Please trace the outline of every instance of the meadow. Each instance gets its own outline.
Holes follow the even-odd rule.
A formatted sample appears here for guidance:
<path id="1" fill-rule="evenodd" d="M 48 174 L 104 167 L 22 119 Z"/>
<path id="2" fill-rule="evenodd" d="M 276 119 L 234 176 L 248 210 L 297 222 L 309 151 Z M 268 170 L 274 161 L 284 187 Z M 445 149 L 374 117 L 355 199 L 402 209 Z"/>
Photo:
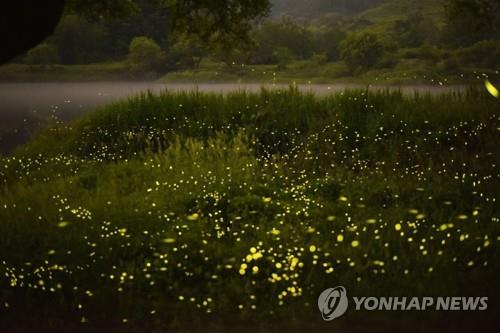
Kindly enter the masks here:
<path id="1" fill-rule="evenodd" d="M 478 89 L 435 95 L 379 90 L 349 90 L 321 97 L 291 89 L 221 94 L 195 92 L 143 94 L 98 109 L 70 123 L 55 123 L 11 155 L 0 158 L 0 321 L 9 327 L 37 327 L 87 329 L 98 327 L 116 331 L 207 330 L 212 323 L 231 332 L 226 323 L 298 322 L 320 325 L 322 320 L 316 306 L 318 296 L 324 289 L 343 284 L 351 295 L 418 296 L 487 296 L 498 299 L 500 222 L 498 199 L 500 184 L 499 164 L 500 101 Z M 436 318 L 436 314 L 405 314 L 421 323 Z M 493 315 L 498 308 L 493 301 L 487 313 Z"/>

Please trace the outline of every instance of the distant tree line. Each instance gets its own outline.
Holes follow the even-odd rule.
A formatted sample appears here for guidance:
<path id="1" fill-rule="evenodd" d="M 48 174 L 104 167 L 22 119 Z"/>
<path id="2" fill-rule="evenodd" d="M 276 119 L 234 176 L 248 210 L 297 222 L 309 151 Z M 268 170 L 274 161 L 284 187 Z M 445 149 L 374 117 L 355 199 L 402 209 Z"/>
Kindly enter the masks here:
<path id="1" fill-rule="evenodd" d="M 171 11 L 162 5 L 162 1 L 136 0 L 139 11 L 123 20 L 97 21 L 69 12 L 65 14 L 54 34 L 44 43 L 29 52 L 23 60 L 27 63 L 51 63 L 74 64 L 127 60 L 134 72 L 159 72 L 175 69 L 196 68 L 204 58 L 208 57 L 225 63 L 274 64 L 283 69 L 294 61 L 300 60 L 318 64 L 343 60 L 351 72 L 361 72 L 372 68 L 394 66 L 397 61 L 395 54 L 408 58 L 416 58 L 440 64 L 443 69 L 454 70 L 460 65 L 495 66 L 500 65 L 500 0 L 445 0 L 445 25 L 439 25 L 420 11 L 412 12 L 405 17 L 394 22 L 385 31 L 376 33 L 363 28 L 363 24 L 353 16 L 341 16 L 331 19 L 331 24 L 311 25 L 308 21 L 293 19 L 286 16 L 256 25 L 246 33 L 238 33 L 234 36 L 222 39 L 213 38 L 195 30 L 172 31 Z M 375 5 L 378 1 L 343 1 L 315 0 L 311 2 L 322 8 L 330 7 L 353 11 Z M 292 4 L 295 0 L 276 0 L 278 5 Z"/>

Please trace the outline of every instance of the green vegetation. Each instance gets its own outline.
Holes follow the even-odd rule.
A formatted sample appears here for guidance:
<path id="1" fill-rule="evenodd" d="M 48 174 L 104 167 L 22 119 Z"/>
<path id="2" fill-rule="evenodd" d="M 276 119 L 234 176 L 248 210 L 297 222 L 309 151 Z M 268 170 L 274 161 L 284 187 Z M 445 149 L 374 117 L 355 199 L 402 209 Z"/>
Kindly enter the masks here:
<path id="1" fill-rule="evenodd" d="M 147 37 L 137 37 L 132 40 L 129 49 L 129 55 L 128 59 L 132 72 L 141 73 L 155 72 L 160 69 L 161 65 L 164 60 L 165 56 L 158 44 L 157 44 L 151 39 Z"/>
<path id="2" fill-rule="evenodd" d="M 352 72 L 361 71 L 372 68 L 376 64 L 378 63 L 384 52 L 383 46 L 378 39 L 377 35 L 366 32 L 365 33 L 351 34 L 339 45 L 341 56 L 344 61 L 351 71 Z"/>
<path id="3" fill-rule="evenodd" d="M 26 55 L 25 60 L 26 63 L 32 65 L 49 65 L 56 64 L 60 62 L 59 54 L 57 49 L 55 46 L 47 44 L 48 43 L 43 43 L 30 50 Z"/>
<path id="4" fill-rule="evenodd" d="M 293 89 L 222 95 L 193 92 L 152 94 L 148 93 L 99 109 L 70 124 L 49 128 L 12 156 L 0 159 L 0 322 L 18 325 L 33 323 L 66 327 L 119 327 L 144 330 L 206 328 L 202 323 L 213 323 L 303 321 L 314 323 L 321 320 L 316 311 L 317 296 L 325 288 L 344 284 L 352 295 L 404 295 L 419 296 L 484 295 L 498 298 L 500 224 L 498 217 L 499 161 L 497 140 L 500 127 L 498 100 L 480 91 L 455 92 L 444 95 L 407 95 L 393 91 L 346 91 L 322 98 Z M 396 316 L 412 317 L 411 312 Z"/>
<path id="5" fill-rule="evenodd" d="M 494 78 L 500 69 L 500 34 L 498 24 L 498 0 L 476 0 L 469 6 L 468 0 L 434 0 L 340 1 L 328 2 L 316 0 L 307 2 L 308 11 L 299 0 L 275 0 L 271 18 L 259 23 L 244 17 L 235 18 L 234 23 L 222 21 L 222 25 L 238 24 L 229 34 L 218 33 L 220 26 L 213 31 L 204 25 L 209 18 L 202 20 L 189 31 L 181 28 L 174 29 L 167 18 L 173 9 L 162 2 L 141 0 L 133 2 L 139 8 L 136 13 L 123 19 L 104 22 L 88 20 L 87 16 L 80 17 L 70 12 L 64 16 L 55 32 L 42 47 L 51 49 L 51 57 L 39 55 L 36 64 L 50 65 L 58 58 L 65 67 L 66 76 L 71 76 L 72 65 L 98 63 L 128 63 L 121 78 L 160 79 L 172 81 L 219 82 L 223 81 L 270 82 L 267 73 L 275 73 L 279 82 L 318 82 L 355 81 L 374 83 L 383 76 L 388 83 L 452 82 L 469 83 L 485 77 Z M 0 68 L 0 80 L 30 80 L 29 71 L 26 67 L 9 65 L 7 69 Z M 136 51 L 131 62 L 130 46 L 139 39 L 147 40 L 148 48 L 139 47 L 135 50 L 149 49 L 153 52 Z M 108 74 L 106 65 L 96 65 L 93 69 L 103 68 L 101 72 L 89 76 L 116 80 L 114 72 Z M 46 80 L 57 79 L 60 68 L 47 66 L 44 71 Z M 265 11 L 264 0 L 255 3 L 255 17 L 260 17 Z M 15 62 L 33 64 L 32 56 L 21 56 Z M 37 70 L 33 70 L 33 80 L 38 80 Z M 80 80 L 79 71 L 75 70 L 75 80 Z M 175 24 L 187 25 L 184 19 Z M 252 67 L 256 72 L 244 70 Z M 202 1 L 201 6 L 210 5 Z"/>
<path id="6" fill-rule="evenodd" d="M 99 81 L 122 80 L 127 80 L 142 79 L 139 75 L 131 73 L 129 65 L 125 62 L 115 62 L 113 63 L 104 63 L 81 65 L 37 65 L 15 64 L 4 65 L 0 67 L 0 80 L 5 81 L 26 81 L 30 82 L 37 81 L 59 81 L 63 82 L 78 81 Z M 148 78 L 146 73 L 143 78 Z"/>
<path id="7" fill-rule="evenodd" d="M 460 66 L 455 59 L 455 55 L 444 61 L 433 61 L 435 49 L 406 49 L 401 51 L 401 59 L 396 66 L 390 69 L 378 66 L 363 73 L 352 73 L 343 61 L 324 63 L 321 54 L 309 60 L 296 60 L 289 62 L 286 66 L 274 65 L 257 65 L 235 64 L 229 65 L 206 60 L 200 62 L 199 66 L 194 69 L 168 73 L 160 79 L 161 82 L 172 83 L 180 82 L 191 83 L 221 83 L 228 82 L 251 83 L 276 83 L 289 84 L 294 82 L 303 84 L 314 83 L 318 84 L 335 83 L 351 83 L 393 85 L 398 84 L 425 84 L 429 85 L 462 84 L 483 85 L 485 78 L 498 79 L 500 73 L 495 70 L 485 70 L 479 71 L 474 65 Z M 417 53 L 430 59 L 422 60 L 415 57 Z M 383 61 L 391 63 L 392 59 L 388 58 Z M 465 49 L 460 52 L 468 53 L 470 49 Z M 491 58 L 487 57 L 479 61 L 486 61 Z"/>
<path id="8" fill-rule="evenodd" d="M 472 1 L 464 0 L 446 0 L 445 12 L 447 20 L 447 24 L 445 30 L 448 41 L 455 45 L 466 46 L 473 44 L 479 40 L 498 39 L 500 36 L 500 0 L 476 0 Z"/>

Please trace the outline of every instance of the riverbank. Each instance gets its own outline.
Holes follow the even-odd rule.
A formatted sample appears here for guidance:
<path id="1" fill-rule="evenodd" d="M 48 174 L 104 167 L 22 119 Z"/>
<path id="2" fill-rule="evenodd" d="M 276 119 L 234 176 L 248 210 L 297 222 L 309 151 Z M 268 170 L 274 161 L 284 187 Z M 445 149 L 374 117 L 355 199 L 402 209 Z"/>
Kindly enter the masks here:
<path id="1" fill-rule="evenodd" d="M 127 80 L 131 81 L 149 79 L 155 79 L 156 77 L 151 75 L 137 76 L 132 75 L 127 65 L 123 62 L 116 62 L 112 63 L 102 63 L 83 65 L 39 65 L 9 64 L 0 66 L 0 82 L 82 82 L 105 81 L 112 81 Z"/>
<path id="2" fill-rule="evenodd" d="M 283 68 L 273 65 L 230 65 L 208 61 L 204 61 L 195 69 L 171 71 L 165 74 L 159 73 L 133 73 L 125 62 L 106 63 L 83 65 L 67 65 L 35 66 L 19 64 L 9 64 L 0 67 L 0 82 L 81 82 L 104 81 L 156 81 L 164 83 L 217 83 L 296 84 L 358 84 L 405 85 L 454 85 L 459 84 L 474 85 L 480 83 L 486 79 L 495 80 L 500 80 L 500 72 L 496 70 L 465 67 L 453 72 L 436 70 L 432 65 L 424 61 L 402 61 L 393 68 L 380 68 L 353 75 L 342 62 L 319 64 L 309 61 L 297 61 Z"/>

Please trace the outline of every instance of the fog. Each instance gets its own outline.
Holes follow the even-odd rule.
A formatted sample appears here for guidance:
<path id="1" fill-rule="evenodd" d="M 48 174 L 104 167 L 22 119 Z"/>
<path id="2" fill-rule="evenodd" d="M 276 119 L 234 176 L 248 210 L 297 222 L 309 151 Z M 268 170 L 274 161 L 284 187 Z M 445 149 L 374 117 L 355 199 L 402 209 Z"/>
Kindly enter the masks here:
<path id="1" fill-rule="evenodd" d="M 165 84 L 149 82 L 93 82 L 89 83 L 0 83 L 0 153 L 10 152 L 17 146 L 27 141 L 35 134 L 37 129 L 46 126 L 48 121 L 68 121 L 95 108 L 148 90 L 157 93 L 165 89 L 173 91 L 191 91 L 196 89 L 202 92 L 209 92 L 226 93 L 239 90 L 258 91 L 263 87 L 278 89 L 287 89 L 288 85 L 270 84 L 266 85 L 258 84 Z M 400 89 L 406 93 L 411 93 L 415 91 L 433 94 L 462 89 L 460 86 L 442 86 L 420 85 L 397 87 L 369 85 L 370 89 Z M 323 95 L 350 88 L 366 88 L 367 86 L 356 84 L 311 84 L 307 85 L 297 85 L 300 90 L 313 92 L 319 95 Z"/>

